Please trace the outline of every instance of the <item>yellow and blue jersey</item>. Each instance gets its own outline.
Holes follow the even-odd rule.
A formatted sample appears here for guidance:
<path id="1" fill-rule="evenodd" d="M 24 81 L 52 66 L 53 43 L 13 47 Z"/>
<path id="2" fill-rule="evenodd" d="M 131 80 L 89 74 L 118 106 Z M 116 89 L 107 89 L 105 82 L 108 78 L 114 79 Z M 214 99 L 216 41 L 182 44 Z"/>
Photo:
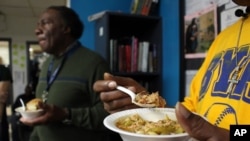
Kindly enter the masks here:
<path id="1" fill-rule="evenodd" d="M 250 42 L 250 18 L 242 18 L 235 23 L 224 30 L 219 34 L 212 44 L 208 52 L 205 60 L 201 67 L 192 81 L 190 87 L 190 96 L 185 98 L 183 103 L 188 109 L 201 115 L 208 119 L 210 123 L 228 130 L 231 124 L 250 124 L 250 103 Z M 237 65 L 241 66 L 238 73 L 234 71 Z M 235 77 L 234 83 L 230 84 L 230 80 Z"/>

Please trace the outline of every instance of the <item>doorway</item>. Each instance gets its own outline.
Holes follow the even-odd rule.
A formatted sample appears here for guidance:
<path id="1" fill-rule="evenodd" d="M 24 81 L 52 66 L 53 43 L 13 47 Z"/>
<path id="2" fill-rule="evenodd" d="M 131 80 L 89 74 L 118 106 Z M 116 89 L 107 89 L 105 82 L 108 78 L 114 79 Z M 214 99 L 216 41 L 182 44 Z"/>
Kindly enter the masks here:
<path id="1" fill-rule="evenodd" d="M 10 69 L 10 70 L 12 74 L 12 67 L 11 52 L 11 38 L 0 38 L 0 58 L 1 56 L 3 63 L 2 61 L 3 65 L 4 65 Z M 11 89 L 10 95 L 7 102 L 8 106 L 10 104 L 12 104 L 13 94 L 12 96 L 12 91 Z"/>
<path id="2" fill-rule="evenodd" d="M 9 38 L 0 38 L 0 56 L 3 60 L 3 64 L 8 67 L 10 68 L 11 66 L 11 39 Z"/>

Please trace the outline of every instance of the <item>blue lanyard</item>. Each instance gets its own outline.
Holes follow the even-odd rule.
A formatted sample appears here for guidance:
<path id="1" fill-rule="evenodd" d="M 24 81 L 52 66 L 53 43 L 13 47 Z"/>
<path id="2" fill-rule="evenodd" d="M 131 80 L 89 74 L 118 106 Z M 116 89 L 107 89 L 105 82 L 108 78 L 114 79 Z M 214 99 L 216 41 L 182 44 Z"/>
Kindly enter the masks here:
<path id="1" fill-rule="evenodd" d="M 49 65 L 47 73 L 47 83 L 46 92 L 48 92 L 51 86 L 58 75 L 64 64 L 67 59 L 71 53 L 75 50 L 77 50 L 75 49 L 79 47 L 82 45 L 78 42 L 76 42 L 71 49 L 70 49 L 65 53 L 64 57 L 61 62 L 57 67 L 53 73 L 52 74 L 52 69 L 54 64 L 54 60 L 52 59 Z"/>
<path id="2" fill-rule="evenodd" d="M 63 59 L 62 61 L 58 66 L 52 74 L 52 70 L 54 63 L 54 59 L 52 60 L 51 61 L 48 68 L 47 75 L 47 84 L 46 91 L 48 92 L 50 87 L 56 78 L 59 73 L 59 72 L 64 64 L 66 60 L 67 56 L 68 58 L 67 54 L 66 54 Z"/>

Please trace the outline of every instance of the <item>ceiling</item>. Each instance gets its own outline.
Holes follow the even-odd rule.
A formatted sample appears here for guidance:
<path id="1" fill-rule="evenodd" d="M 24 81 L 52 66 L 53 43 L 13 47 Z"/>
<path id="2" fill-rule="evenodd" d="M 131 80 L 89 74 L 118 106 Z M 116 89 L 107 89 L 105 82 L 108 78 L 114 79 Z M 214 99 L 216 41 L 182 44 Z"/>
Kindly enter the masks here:
<path id="1" fill-rule="evenodd" d="M 65 5 L 67 4 L 67 0 L 0 0 L 0 14 L 1 16 L 1 12 L 5 17 L 13 16 L 24 17 L 38 17 L 44 9 L 51 5 Z"/>

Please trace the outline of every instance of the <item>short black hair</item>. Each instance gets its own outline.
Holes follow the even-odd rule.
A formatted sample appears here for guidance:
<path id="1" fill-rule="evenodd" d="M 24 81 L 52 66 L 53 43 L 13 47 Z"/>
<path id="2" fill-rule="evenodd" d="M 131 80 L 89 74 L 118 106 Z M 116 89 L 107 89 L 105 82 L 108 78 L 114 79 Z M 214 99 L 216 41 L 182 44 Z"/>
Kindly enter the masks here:
<path id="1" fill-rule="evenodd" d="M 71 29 L 71 34 L 74 38 L 79 39 L 81 36 L 84 30 L 84 25 L 80 19 L 77 13 L 72 9 L 65 6 L 51 6 L 47 8 L 48 9 L 46 10 L 51 9 L 55 10 L 59 12 L 61 17 L 62 17 L 68 27 L 69 26 Z"/>

